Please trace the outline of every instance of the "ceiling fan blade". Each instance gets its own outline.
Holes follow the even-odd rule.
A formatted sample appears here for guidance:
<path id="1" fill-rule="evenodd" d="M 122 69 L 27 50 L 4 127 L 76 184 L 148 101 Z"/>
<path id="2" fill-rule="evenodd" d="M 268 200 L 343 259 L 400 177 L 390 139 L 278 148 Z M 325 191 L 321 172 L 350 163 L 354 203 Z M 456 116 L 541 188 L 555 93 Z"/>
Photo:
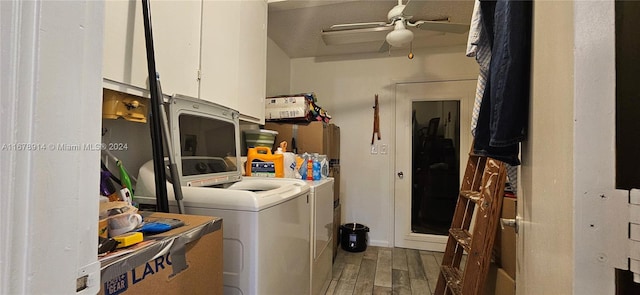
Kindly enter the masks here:
<path id="1" fill-rule="evenodd" d="M 384 40 L 388 31 L 393 30 L 393 27 L 387 26 L 360 29 L 330 30 L 322 30 L 321 35 L 323 40 L 326 45 L 334 45 L 349 44 L 371 42 L 378 42 Z"/>
<path id="2" fill-rule="evenodd" d="M 403 15 L 408 16 L 414 16 L 420 14 L 427 1 L 421 0 L 408 0 L 407 4 L 406 4 L 404 9 L 402 12 Z"/>
<path id="3" fill-rule="evenodd" d="M 385 41 L 379 49 L 378 53 L 388 53 L 390 49 L 390 45 L 385 39 Z"/>
<path id="4" fill-rule="evenodd" d="M 367 22 L 365 23 L 361 23 L 339 24 L 333 25 L 326 31 L 339 31 L 344 30 L 363 29 L 370 28 L 383 27 L 388 25 L 387 23 L 383 22 Z"/>
<path id="5" fill-rule="evenodd" d="M 450 33 L 456 33 L 461 34 L 467 32 L 469 29 L 470 24 L 456 23 L 452 23 L 440 21 L 418 21 L 411 25 L 415 26 L 422 30 L 426 30 L 443 32 Z"/>

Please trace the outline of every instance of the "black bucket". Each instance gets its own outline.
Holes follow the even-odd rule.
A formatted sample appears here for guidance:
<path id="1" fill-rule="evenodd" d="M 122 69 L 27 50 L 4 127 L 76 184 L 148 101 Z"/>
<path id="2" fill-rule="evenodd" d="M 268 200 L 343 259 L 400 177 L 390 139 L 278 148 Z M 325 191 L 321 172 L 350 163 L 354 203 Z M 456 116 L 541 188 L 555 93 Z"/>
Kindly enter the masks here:
<path id="1" fill-rule="evenodd" d="M 341 231 L 340 238 L 340 243 L 343 250 L 351 252 L 361 252 L 366 250 L 368 241 L 368 235 L 369 229 L 367 226 L 357 223 L 349 223 L 341 225 L 340 230 Z"/>

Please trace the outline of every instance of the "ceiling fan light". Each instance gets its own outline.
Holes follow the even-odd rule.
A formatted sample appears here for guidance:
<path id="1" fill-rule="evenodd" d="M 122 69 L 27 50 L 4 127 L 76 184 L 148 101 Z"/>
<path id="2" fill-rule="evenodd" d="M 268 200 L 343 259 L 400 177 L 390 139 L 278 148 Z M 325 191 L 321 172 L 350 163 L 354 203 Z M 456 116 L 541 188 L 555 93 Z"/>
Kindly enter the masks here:
<path id="1" fill-rule="evenodd" d="M 391 46 L 396 47 L 402 47 L 408 45 L 413 39 L 413 32 L 405 28 L 401 28 L 401 29 L 396 28 L 394 31 L 388 33 L 386 37 L 386 40 Z"/>

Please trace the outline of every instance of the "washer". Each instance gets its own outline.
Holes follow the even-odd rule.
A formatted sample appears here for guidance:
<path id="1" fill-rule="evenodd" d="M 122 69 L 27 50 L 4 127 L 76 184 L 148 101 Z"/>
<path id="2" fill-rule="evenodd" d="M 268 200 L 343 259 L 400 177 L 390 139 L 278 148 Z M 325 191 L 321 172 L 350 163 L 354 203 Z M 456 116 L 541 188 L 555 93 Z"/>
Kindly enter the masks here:
<path id="1" fill-rule="evenodd" d="M 308 294 L 310 289 L 310 244 L 311 228 L 310 187 L 305 181 L 293 179 L 249 177 L 241 177 L 240 165 L 238 115 L 235 111 L 204 101 L 175 95 L 170 102 L 170 120 L 173 146 L 182 188 L 185 213 L 190 214 L 223 217 L 223 248 L 224 294 L 240 294 Z M 153 161 L 149 161 L 142 166 L 139 171 L 134 200 L 144 206 L 154 206 L 156 201 Z M 174 198 L 172 185 L 168 181 L 167 190 L 171 212 L 177 212 L 178 208 Z"/>
<path id="2" fill-rule="evenodd" d="M 280 179 L 247 177 L 227 188 L 193 187 L 182 187 L 184 197 L 183 202 L 186 214 L 215 216 L 223 218 L 223 248 L 224 294 L 308 294 L 310 287 L 309 277 L 310 271 L 310 188 L 304 181 L 292 179 Z M 153 162 L 149 161 L 140 168 L 138 183 L 146 187 L 137 190 L 156 190 L 145 184 L 154 184 Z M 174 199 L 172 185 L 167 183 L 171 212 L 177 212 L 177 204 Z M 154 197 L 136 197 L 136 201 L 142 204 L 156 204 Z"/>

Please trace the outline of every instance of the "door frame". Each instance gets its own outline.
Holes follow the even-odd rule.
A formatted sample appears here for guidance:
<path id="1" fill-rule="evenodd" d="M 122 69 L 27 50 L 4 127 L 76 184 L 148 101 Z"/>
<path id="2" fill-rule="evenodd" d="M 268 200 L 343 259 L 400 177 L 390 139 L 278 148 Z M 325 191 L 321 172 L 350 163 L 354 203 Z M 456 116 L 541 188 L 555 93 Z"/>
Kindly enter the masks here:
<path id="1" fill-rule="evenodd" d="M 405 132 L 412 122 L 406 118 L 411 118 L 411 103 L 415 101 L 436 101 L 451 100 L 460 101 L 460 179 L 464 171 L 463 163 L 466 164 L 464 155 L 468 154 L 472 138 L 470 132 L 471 115 L 477 80 L 473 78 L 463 78 L 459 79 L 411 82 L 396 82 L 394 86 L 396 94 L 395 113 L 395 149 L 393 181 L 394 186 L 393 201 L 393 241 L 395 247 L 399 247 L 444 252 L 447 240 L 447 236 L 432 235 L 412 233 L 410 229 L 410 213 L 411 208 L 410 193 L 412 176 L 410 167 L 406 167 L 406 139 Z M 410 99 L 416 93 L 425 92 L 427 87 L 444 86 L 447 92 L 457 88 L 449 85 L 459 82 L 469 86 L 469 92 L 461 97 L 448 97 L 447 93 L 436 99 Z M 405 175 L 402 180 L 405 184 L 404 188 L 399 182 L 398 171 Z M 407 187 L 405 183 L 409 183 L 409 201 L 407 201 Z M 410 147 L 408 154 L 412 156 Z M 443 86 L 444 82 L 449 84 Z M 465 132 L 469 136 L 464 136 Z M 405 227 L 408 223 L 409 228 Z"/>

